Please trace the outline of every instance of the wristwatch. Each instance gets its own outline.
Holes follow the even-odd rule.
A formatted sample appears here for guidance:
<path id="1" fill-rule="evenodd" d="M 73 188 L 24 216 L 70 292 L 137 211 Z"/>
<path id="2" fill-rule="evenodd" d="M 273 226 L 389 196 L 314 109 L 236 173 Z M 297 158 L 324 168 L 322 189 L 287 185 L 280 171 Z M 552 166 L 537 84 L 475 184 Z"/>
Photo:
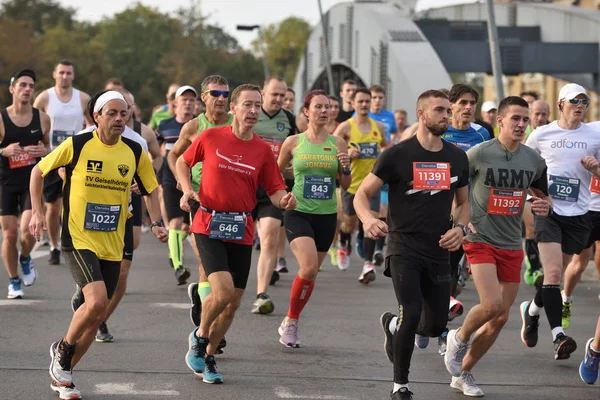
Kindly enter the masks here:
<path id="1" fill-rule="evenodd" d="M 349 169 L 348 167 L 348 170 L 342 169 L 342 173 L 347 176 L 347 175 L 351 175 L 352 169 L 351 165 Z"/>
<path id="2" fill-rule="evenodd" d="M 467 236 L 470 232 L 471 234 L 470 228 L 469 230 L 468 226 L 461 224 L 456 224 L 455 228 L 456 227 L 459 227 L 462 231 L 464 236 Z"/>
<path id="3" fill-rule="evenodd" d="M 153 221 L 151 224 L 150 230 L 151 229 L 152 231 L 152 228 L 156 226 L 160 227 L 164 227 L 163 223 L 161 222 L 163 221 Z"/>

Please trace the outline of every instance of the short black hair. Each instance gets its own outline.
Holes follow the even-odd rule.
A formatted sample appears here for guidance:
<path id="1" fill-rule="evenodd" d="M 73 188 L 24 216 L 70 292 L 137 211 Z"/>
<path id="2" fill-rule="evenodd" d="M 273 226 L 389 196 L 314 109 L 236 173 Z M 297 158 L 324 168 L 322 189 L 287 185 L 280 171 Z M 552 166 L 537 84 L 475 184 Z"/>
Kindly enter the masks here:
<path id="1" fill-rule="evenodd" d="M 448 96 L 449 100 L 452 104 L 456 103 L 460 97 L 466 94 L 470 94 L 474 96 L 476 103 L 478 100 L 479 94 L 474 88 L 468 85 L 464 84 L 454 84 L 451 89 Z"/>
<path id="2" fill-rule="evenodd" d="M 295 92 L 292 88 L 288 87 L 287 90 L 287 92 L 290 92 L 295 95 Z"/>
<path id="3" fill-rule="evenodd" d="M 73 66 L 74 69 L 74 64 L 70 60 L 64 59 L 60 59 L 56 64 L 54 69 L 56 70 L 56 68 L 58 65 Z"/>
<path id="4" fill-rule="evenodd" d="M 529 107 L 528 103 L 521 97 L 517 96 L 508 96 L 501 101 L 498 107 L 498 115 L 503 115 L 504 113 L 509 107 L 514 105 L 526 108 L 528 109 Z"/>
<path id="5" fill-rule="evenodd" d="M 351 99 L 353 102 L 357 94 L 361 93 L 366 94 L 371 98 L 372 97 L 371 94 L 370 90 L 364 87 L 360 87 L 362 88 L 358 88 L 353 94 Z"/>

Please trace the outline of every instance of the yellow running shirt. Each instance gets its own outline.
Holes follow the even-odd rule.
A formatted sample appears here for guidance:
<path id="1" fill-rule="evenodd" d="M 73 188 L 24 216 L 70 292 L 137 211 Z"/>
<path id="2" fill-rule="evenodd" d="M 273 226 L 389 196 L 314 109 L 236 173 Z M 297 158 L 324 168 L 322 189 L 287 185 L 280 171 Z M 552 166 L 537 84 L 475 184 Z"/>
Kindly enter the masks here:
<path id="1" fill-rule="evenodd" d="M 348 120 L 350 127 L 350 134 L 349 147 L 357 148 L 361 153 L 359 158 L 351 161 L 352 170 L 351 174 L 352 180 L 347 192 L 352 194 L 356 194 L 361 183 L 372 170 L 380 151 L 381 147 L 382 136 L 377 127 L 375 120 L 369 118 L 371 125 L 371 131 L 366 134 L 360 131 L 354 119 L 354 117 Z"/>
<path id="2" fill-rule="evenodd" d="M 139 144 L 129 139 L 121 137 L 115 145 L 110 146 L 101 142 L 96 131 L 67 138 L 38 164 L 43 176 L 57 168 L 65 166 L 65 181 L 63 185 L 63 218 L 61 238 L 62 246 L 64 251 L 83 250 L 91 250 L 100 260 L 115 261 L 122 261 L 126 218 L 130 217 L 128 207 L 131 183 L 135 178 L 142 195 L 147 195 L 157 188 L 158 184 L 150 160 Z"/>

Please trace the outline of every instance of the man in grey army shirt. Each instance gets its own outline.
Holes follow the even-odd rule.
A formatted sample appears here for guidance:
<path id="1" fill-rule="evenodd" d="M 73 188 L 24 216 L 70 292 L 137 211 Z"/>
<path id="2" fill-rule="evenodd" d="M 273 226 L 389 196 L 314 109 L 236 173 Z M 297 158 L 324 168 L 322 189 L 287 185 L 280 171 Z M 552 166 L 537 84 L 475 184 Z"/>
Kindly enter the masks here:
<path id="1" fill-rule="evenodd" d="M 475 365 L 492 346 L 508 319 L 509 311 L 518 293 L 521 265 L 524 257 L 521 235 L 521 220 L 527 189 L 533 196 L 532 213 L 542 216 L 548 215 L 550 207 L 545 161 L 537 152 L 521 143 L 529 121 L 528 103 L 520 97 L 510 96 L 500 102 L 497 119 L 500 132 L 497 138 L 477 145 L 468 151 L 471 186 L 471 231 L 466 238 L 463 246 L 471 267 L 472 274 L 481 302 L 470 310 L 461 327 L 448 333 L 447 351 L 445 355 L 446 368 L 453 375 L 451 387 L 468 396 L 479 397 L 484 395 L 483 391 L 476 385 L 471 371 Z"/>

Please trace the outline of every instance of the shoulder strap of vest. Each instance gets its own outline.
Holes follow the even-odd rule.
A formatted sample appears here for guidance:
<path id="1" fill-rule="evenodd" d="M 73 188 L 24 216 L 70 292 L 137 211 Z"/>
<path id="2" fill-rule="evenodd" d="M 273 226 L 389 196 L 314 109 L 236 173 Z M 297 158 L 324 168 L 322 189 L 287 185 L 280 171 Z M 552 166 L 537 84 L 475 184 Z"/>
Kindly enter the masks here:
<path id="1" fill-rule="evenodd" d="M 295 122 L 295 118 L 293 114 L 287 110 L 283 109 L 282 109 L 288 119 L 288 121 L 291 127 L 290 135 L 296 134 L 298 133 L 298 129 Z"/>
<path id="2" fill-rule="evenodd" d="M 134 120 L 133 123 L 133 130 L 141 136 L 142 136 L 142 125 L 140 121 L 136 120 Z"/>
<path id="3" fill-rule="evenodd" d="M 87 142 L 93 138 L 93 131 L 78 135 L 72 136 L 73 150 L 73 157 L 71 163 L 72 169 L 76 166 L 82 150 L 84 146 Z"/>

